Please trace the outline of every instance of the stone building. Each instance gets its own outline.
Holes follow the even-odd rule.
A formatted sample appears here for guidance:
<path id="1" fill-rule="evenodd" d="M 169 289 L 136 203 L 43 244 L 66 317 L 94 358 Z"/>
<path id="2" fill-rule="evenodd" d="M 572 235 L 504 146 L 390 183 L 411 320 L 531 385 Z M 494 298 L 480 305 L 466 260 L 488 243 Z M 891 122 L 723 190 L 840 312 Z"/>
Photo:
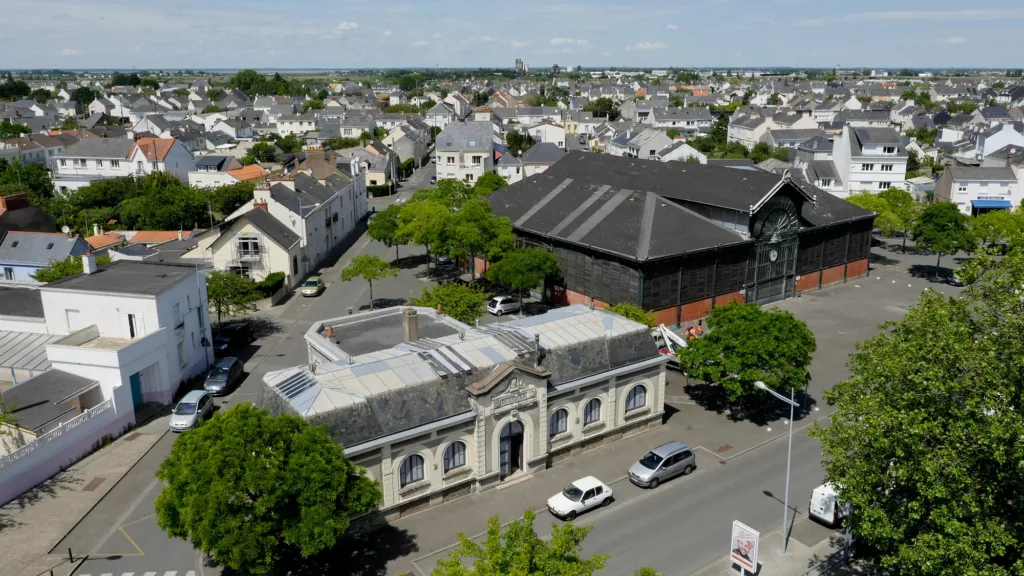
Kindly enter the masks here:
<path id="1" fill-rule="evenodd" d="M 665 364 L 647 327 L 599 309 L 571 305 L 538 316 L 473 328 L 428 308 L 397 307 L 318 322 L 305 334 L 310 364 L 266 374 L 257 404 L 275 413 L 299 414 L 314 424 L 326 424 L 347 455 L 381 485 L 384 497 L 381 516 L 391 519 L 529 475 L 589 449 L 661 424 L 664 412 Z"/>

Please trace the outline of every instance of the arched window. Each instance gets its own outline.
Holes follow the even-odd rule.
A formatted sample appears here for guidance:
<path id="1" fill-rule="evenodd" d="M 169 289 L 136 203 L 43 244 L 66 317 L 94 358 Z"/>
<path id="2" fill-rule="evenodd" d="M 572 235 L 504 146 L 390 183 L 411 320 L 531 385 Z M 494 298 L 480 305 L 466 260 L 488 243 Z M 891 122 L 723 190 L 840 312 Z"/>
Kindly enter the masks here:
<path id="1" fill-rule="evenodd" d="M 587 425 L 601 421 L 601 403 L 600 399 L 594 398 L 587 402 L 584 412 L 584 425 Z"/>
<path id="2" fill-rule="evenodd" d="M 549 435 L 553 437 L 566 432 L 568 423 L 568 410 L 561 408 L 551 414 L 549 426 Z"/>
<path id="3" fill-rule="evenodd" d="M 637 385 L 628 392 L 625 401 L 625 411 L 627 412 L 641 408 L 646 407 L 646 387 L 642 385 Z"/>
<path id="4" fill-rule="evenodd" d="M 424 460 L 422 456 L 418 455 L 411 455 L 402 462 L 400 469 L 400 487 L 404 487 L 411 484 L 424 480 Z"/>
<path id="5" fill-rule="evenodd" d="M 452 470 L 466 465 L 466 448 L 464 442 L 454 442 L 445 449 L 443 456 L 443 471 L 446 473 Z"/>

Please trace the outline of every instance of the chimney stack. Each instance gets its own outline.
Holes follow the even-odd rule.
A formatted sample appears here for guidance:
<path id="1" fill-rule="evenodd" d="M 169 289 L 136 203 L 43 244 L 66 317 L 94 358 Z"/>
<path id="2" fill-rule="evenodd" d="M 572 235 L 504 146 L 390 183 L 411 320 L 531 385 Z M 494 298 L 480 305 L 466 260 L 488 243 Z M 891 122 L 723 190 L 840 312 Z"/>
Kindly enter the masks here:
<path id="1" fill-rule="evenodd" d="M 179 231 L 177 231 L 177 240 L 181 241 L 182 239 L 183 241 L 183 234 L 182 230 L 179 229 Z"/>
<path id="2" fill-rule="evenodd" d="M 93 234 L 95 236 L 100 236 L 99 225 L 94 223 L 93 228 Z"/>
<path id="3" fill-rule="evenodd" d="M 416 310 L 412 308 L 405 308 L 403 311 L 403 342 L 407 343 L 418 340 L 418 315 Z"/>
<path id="4" fill-rule="evenodd" d="M 86 254 L 82 256 L 83 273 L 88 274 L 95 273 L 98 269 L 95 257 L 90 250 Z"/>

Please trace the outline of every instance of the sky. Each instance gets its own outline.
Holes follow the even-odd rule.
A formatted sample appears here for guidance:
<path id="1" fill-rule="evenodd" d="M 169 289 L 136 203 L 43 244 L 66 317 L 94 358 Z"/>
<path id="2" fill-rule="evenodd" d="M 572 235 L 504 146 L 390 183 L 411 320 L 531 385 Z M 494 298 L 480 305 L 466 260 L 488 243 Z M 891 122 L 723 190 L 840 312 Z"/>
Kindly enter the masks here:
<path id="1" fill-rule="evenodd" d="M 748 67 L 771 66 L 863 68 L 937 67 L 1013 68 L 1024 66 L 1024 3 L 1020 0 L 887 0 L 518 0 L 503 3 L 474 0 L 175 0 L 171 2 L 128 0 L 2 0 L 3 12 L 9 19 L 0 38 L 0 69 L 62 68 L 171 69 L 449 67 L 512 67 L 520 57 L 534 69 L 552 66 L 711 67 Z"/>

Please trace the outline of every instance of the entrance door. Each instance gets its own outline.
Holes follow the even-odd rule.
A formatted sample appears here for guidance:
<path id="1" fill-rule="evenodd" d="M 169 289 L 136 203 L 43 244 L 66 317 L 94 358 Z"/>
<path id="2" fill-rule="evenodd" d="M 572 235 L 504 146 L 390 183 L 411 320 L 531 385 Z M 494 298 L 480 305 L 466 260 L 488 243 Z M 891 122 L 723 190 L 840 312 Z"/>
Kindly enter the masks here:
<path id="1" fill-rule="evenodd" d="M 523 468 L 523 447 L 524 435 L 522 422 L 514 421 L 505 425 L 501 431 L 499 452 L 500 456 L 500 477 L 502 480 L 519 470 Z"/>
<path id="2" fill-rule="evenodd" d="M 135 373 L 130 376 L 130 384 L 133 402 L 133 406 L 138 407 L 142 402 L 141 380 L 140 373 Z"/>

